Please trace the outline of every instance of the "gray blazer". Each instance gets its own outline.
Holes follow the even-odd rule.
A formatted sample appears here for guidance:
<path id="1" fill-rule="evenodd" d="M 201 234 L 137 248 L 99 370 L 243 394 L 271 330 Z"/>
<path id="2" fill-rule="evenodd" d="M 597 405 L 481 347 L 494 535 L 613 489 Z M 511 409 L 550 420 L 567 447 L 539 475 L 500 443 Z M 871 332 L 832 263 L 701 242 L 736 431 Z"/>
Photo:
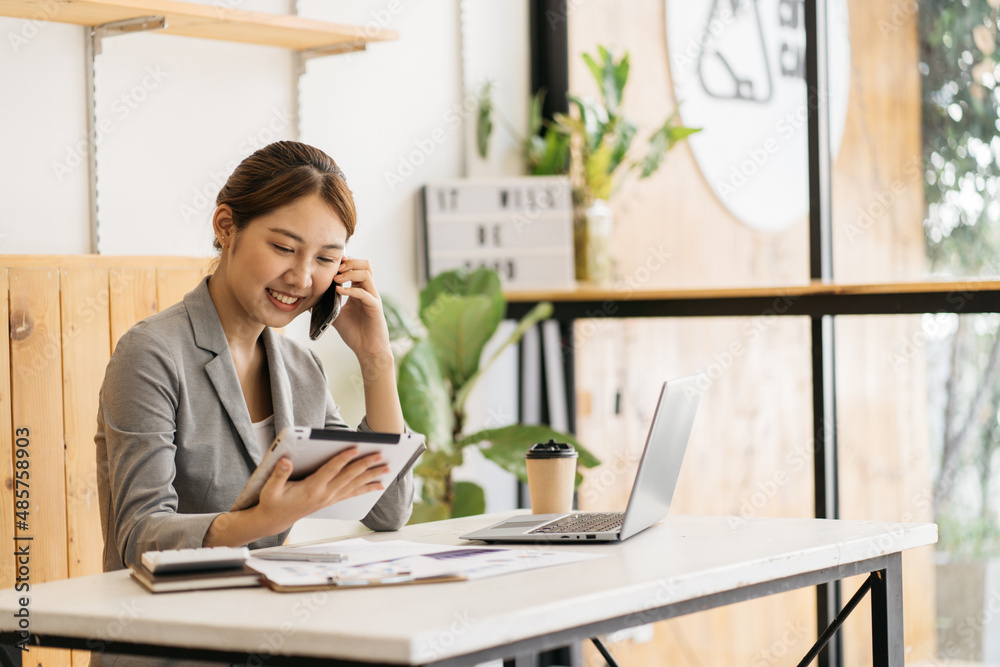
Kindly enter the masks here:
<path id="1" fill-rule="evenodd" d="M 204 536 L 215 517 L 228 510 L 262 457 L 222 327 L 205 279 L 179 303 L 136 324 L 121 338 L 107 368 L 100 395 L 96 434 L 99 502 L 105 545 L 103 562 L 105 572 L 136 563 L 144 551 L 202 546 Z M 276 433 L 288 426 L 347 428 L 329 392 L 326 375 L 319 359 L 307 348 L 265 327 L 262 333 L 270 376 Z M 372 530 L 395 530 L 407 522 L 412 508 L 413 488 L 412 473 L 408 468 L 393 481 L 363 523 Z M 281 544 L 287 531 L 251 543 L 251 548 Z M 359 430 L 370 430 L 363 419 Z"/>

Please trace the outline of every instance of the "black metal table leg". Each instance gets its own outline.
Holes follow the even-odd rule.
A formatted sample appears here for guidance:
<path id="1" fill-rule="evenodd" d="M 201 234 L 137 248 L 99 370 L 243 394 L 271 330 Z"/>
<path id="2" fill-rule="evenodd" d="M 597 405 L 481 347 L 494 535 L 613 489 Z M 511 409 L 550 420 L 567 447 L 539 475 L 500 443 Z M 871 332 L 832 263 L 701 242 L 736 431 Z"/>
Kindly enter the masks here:
<path id="1" fill-rule="evenodd" d="M 872 622 L 873 666 L 878 667 L 904 667 L 902 579 L 902 560 L 900 552 L 889 556 L 886 569 L 878 572 L 878 577 L 873 583 L 871 592 L 872 598 Z"/>

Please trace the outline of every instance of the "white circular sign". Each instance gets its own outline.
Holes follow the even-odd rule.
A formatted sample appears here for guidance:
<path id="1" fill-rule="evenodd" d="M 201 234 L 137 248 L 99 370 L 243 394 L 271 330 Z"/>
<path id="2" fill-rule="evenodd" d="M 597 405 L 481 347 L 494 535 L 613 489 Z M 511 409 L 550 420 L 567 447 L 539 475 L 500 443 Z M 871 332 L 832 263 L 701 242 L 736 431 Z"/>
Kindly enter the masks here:
<path id="1" fill-rule="evenodd" d="M 685 125 L 704 128 L 688 140 L 697 163 L 717 197 L 735 217 L 759 231 L 779 231 L 801 221 L 809 212 L 807 100 L 805 77 L 804 0 L 665 0 L 668 54 L 675 93 Z M 828 66 L 829 70 L 831 153 L 836 157 L 844 129 L 849 91 L 850 43 L 846 0 L 828 0 Z"/>

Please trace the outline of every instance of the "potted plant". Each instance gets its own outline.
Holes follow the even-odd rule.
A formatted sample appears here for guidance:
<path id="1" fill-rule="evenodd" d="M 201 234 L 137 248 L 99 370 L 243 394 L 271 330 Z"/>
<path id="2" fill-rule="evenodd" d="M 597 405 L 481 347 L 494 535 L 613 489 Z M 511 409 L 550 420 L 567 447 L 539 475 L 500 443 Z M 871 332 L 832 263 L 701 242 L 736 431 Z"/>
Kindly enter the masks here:
<path id="1" fill-rule="evenodd" d="M 506 348 L 519 341 L 525 330 L 551 314 L 551 303 L 540 303 L 520 321 L 511 336 L 486 360 L 481 359 L 485 345 L 492 338 L 505 314 L 506 305 L 497 273 L 487 268 L 469 272 L 458 270 L 442 273 L 429 282 L 420 293 L 419 326 L 389 301 L 384 300 L 386 318 L 394 341 L 406 340 L 412 345 L 400 362 L 398 388 L 404 418 L 412 429 L 427 436 L 427 448 L 414 472 L 422 482 L 420 498 L 415 504 L 411 523 L 478 514 L 486 510 L 483 489 L 473 482 L 453 480 L 453 469 L 462 464 L 466 447 L 477 447 L 482 454 L 526 482 L 524 454 L 532 444 L 552 439 L 573 444 L 579 452 L 579 463 L 589 468 L 600 462 L 572 436 L 541 425 L 506 425 L 470 433 L 466 431 L 466 403 L 473 387 Z"/>
<path id="2" fill-rule="evenodd" d="M 613 229 L 613 219 L 607 203 L 634 172 L 640 179 L 649 178 L 660 166 L 668 152 L 676 143 L 701 130 L 680 125 L 677 107 L 649 138 L 645 154 L 640 160 L 631 159 L 628 154 L 639 128 L 622 114 L 621 105 L 630 68 L 628 51 L 618 61 L 606 47 L 598 46 L 597 58 L 584 52 L 583 59 L 598 85 L 601 97 L 599 103 L 568 93 L 567 98 L 575 114 L 556 114 L 553 122 L 542 121 L 540 109 L 543 92 L 535 96 L 531 106 L 528 139 L 521 139 L 527 172 L 533 174 L 569 173 L 573 186 L 574 212 L 574 237 L 577 279 L 601 283 L 611 280 L 610 242 Z M 485 157 L 492 126 L 491 84 L 487 84 L 480 92 L 477 138 L 480 155 Z"/>

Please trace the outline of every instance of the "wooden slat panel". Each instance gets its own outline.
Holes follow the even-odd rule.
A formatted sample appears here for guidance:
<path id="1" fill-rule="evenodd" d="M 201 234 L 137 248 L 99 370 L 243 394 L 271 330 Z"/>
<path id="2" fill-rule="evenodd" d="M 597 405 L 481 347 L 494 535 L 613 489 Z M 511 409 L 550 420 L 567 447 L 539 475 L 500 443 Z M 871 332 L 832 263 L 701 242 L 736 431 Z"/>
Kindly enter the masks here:
<path id="1" fill-rule="evenodd" d="M 13 496 L 14 492 L 13 467 L 12 461 L 14 441 L 11 420 L 10 379 L 10 348 L 7 342 L 0 344 L 0 435 L 0 443 L 4 443 L 0 448 L 0 536 L 14 535 Z M 0 549 L 0 588 L 10 588 L 16 584 L 13 549 Z M 6 270 L 0 268 L 0 329 L 7 331 L 8 335 L 4 340 L 9 342 L 8 287 L 8 278 Z"/>
<path id="2" fill-rule="evenodd" d="M 103 268 L 71 268 L 60 270 L 62 330 L 64 417 L 66 446 L 67 528 L 69 577 L 83 576 L 103 572 L 103 542 L 99 511 L 95 444 L 94 439 L 99 390 L 110 355 L 110 331 L 108 270 Z M 72 650 L 73 667 L 88 667 L 90 660 L 90 651 Z"/>
<path id="3" fill-rule="evenodd" d="M 122 335 L 136 322 L 157 312 L 156 276 L 155 269 L 115 268 L 109 271 L 110 326 L 112 350 Z"/>
<path id="4" fill-rule="evenodd" d="M 17 269 L 9 272 L 12 377 L 11 386 L 13 427 L 27 430 L 30 440 L 30 512 L 26 527 L 15 525 L 16 535 L 31 538 L 30 576 L 32 584 L 67 578 L 68 573 L 65 469 L 64 457 L 61 347 L 58 269 Z M 70 652 L 49 649 L 33 649 L 24 661 L 48 667 L 70 666 Z"/>
<path id="5" fill-rule="evenodd" d="M 0 255 L 0 267 L 13 268 L 47 268 L 51 267 L 66 268 L 118 268 L 122 267 L 137 268 L 164 267 L 189 268 L 205 268 L 213 261 L 211 258 L 172 256 L 116 256 L 94 255 Z"/>
<path id="6" fill-rule="evenodd" d="M 159 311 L 161 311 L 181 301 L 184 295 L 193 290 L 207 273 L 202 269 L 164 268 L 157 268 L 157 290 Z"/>
<path id="7" fill-rule="evenodd" d="M 63 269 L 60 274 L 62 326 L 64 418 L 66 439 L 67 514 L 72 519 L 68 528 L 69 572 L 71 577 L 98 573 L 102 571 L 103 544 L 98 504 L 95 441 L 96 419 L 99 391 L 110 356 L 109 273 L 106 269 Z"/>

